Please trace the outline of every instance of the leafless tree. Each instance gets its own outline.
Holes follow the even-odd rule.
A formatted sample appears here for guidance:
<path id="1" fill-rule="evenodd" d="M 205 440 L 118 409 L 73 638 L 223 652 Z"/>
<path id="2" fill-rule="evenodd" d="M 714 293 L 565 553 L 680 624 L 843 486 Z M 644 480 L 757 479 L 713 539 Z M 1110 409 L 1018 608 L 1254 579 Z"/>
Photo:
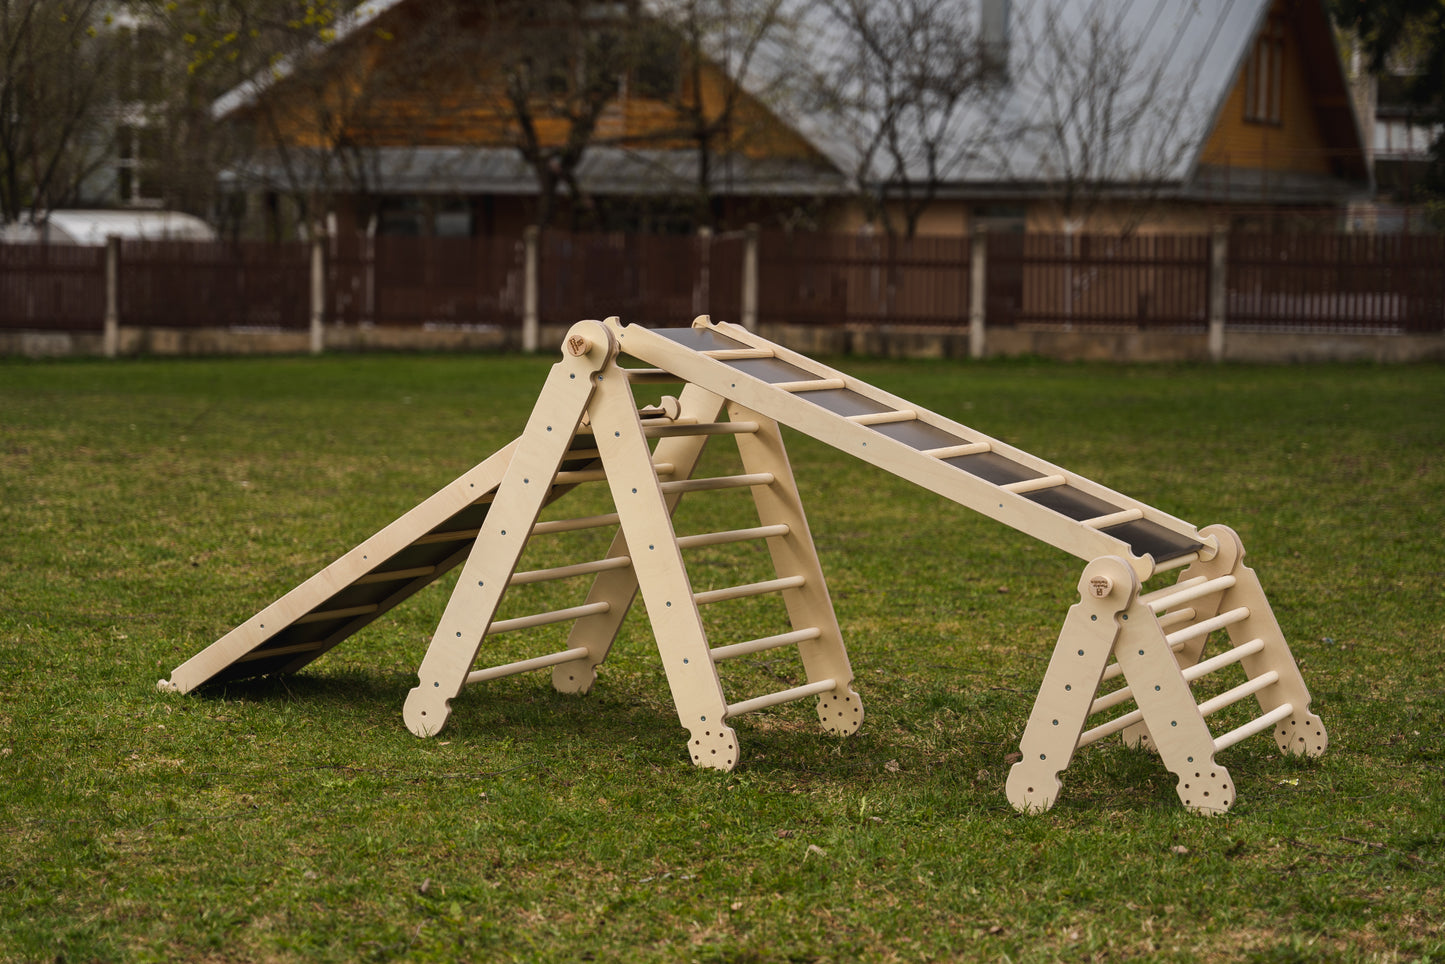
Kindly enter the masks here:
<path id="1" fill-rule="evenodd" d="M 1135 227 L 1178 173 L 1197 143 L 1191 128 L 1202 122 L 1191 102 L 1190 64 L 1172 62 L 1173 50 L 1151 54 L 1143 28 L 1131 28 L 1122 10 L 1093 6 L 1077 21 L 1064 18 L 1064 4 L 1054 3 L 1033 26 L 1020 25 L 1021 45 L 1030 55 L 1014 58 L 1012 83 L 1018 87 L 1013 103 L 1027 105 L 1017 116 L 995 121 L 1003 136 L 991 141 L 1003 170 L 1020 182 L 1043 185 L 1055 199 L 1066 228 L 1083 224 L 1106 203 L 1123 215 L 1125 233 Z"/>
<path id="2" fill-rule="evenodd" d="M 748 149 L 749 134 L 742 110 L 753 85 L 752 95 L 768 101 L 768 88 L 786 80 L 775 69 L 765 72 L 754 70 L 765 50 L 792 27 L 786 0 L 678 0 L 653 5 L 658 21 L 653 28 L 655 51 L 639 67 L 665 75 L 669 64 L 676 61 L 678 68 L 661 89 L 640 91 L 658 97 L 675 116 L 675 123 L 661 125 L 651 136 L 658 142 L 682 140 L 689 144 L 696 158 L 696 176 L 693 201 L 694 219 L 698 224 L 719 228 L 718 192 L 726 178 L 726 166 L 738 152 Z"/>
<path id="3" fill-rule="evenodd" d="M 991 77 L 991 56 L 980 44 L 977 9 L 967 0 L 817 0 L 828 21 L 820 42 L 809 55 L 815 66 L 809 100 L 828 120 L 856 162 L 852 175 L 872 214 L 890 236 L 896 232 L 891 210 L 896 207 L 902 218 L 904 235 L 911 238 L 925 209 L 935 200 L 940 187 L 978 147 L 956 127 L 971 95 L 978 93 Z"/>
<path id="4" fill-rule="evenodd" d="M 6 0 L 0 4 L 0 221 L 15 221 L 25 215 L 38 221 L 51 209 L 77 200 L 87 180 L 112 158 L 115 100 L 114 47 L 101 0 Z"/>

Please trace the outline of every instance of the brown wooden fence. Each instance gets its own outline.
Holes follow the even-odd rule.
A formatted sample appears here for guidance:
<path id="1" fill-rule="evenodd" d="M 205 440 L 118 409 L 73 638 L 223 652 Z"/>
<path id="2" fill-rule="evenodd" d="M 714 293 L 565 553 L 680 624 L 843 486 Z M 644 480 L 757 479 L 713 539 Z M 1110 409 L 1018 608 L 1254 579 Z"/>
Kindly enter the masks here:
<path id="1" fill-rule="evenodd" d="M 978 250 L 968 238 L 913 239 L 763 232 L 752 249 L 743 234 L 712 237 L 579 235 L 544 233 L 537 250 L 536 316 L 545 325 L 613 314 L 645 324 L 685 324 L 698 312 L 740 322 L 750 309 L 761 323 L 825 326 L 965 327 L 969 323 L 971 264 L 976 254 L 986 265 L 983 307 L 988 328 L 1201 331 L 1209 321 L 1211 278 L 1224 270 L 1226 324 L 1235 329 L 1393 333 L 1445 332 L 1445 236 L 1231 234 L 1225 241 L 1226 260 L 1214 260 L 1209 236 L 990 235 Z M 330 239 L 324 261 L 325 322 L 334 325 L 518 329 L 526 309 L 526 243 L 520 238 L 441 239 L 357 237 Z M 119 321 L 124 326 L 295 329 L 307 327 L 311 312 L 311 255 L 305 244 L 128 242 L 119 249 Z M 0 244 L 0 328 L 89 332 L 101 329 L 105 306 L 104 248 Z M 755 251 L 756 288 L 746 310 L 743 277 L 749 249 Z"/>
<path id="2" fill-rule="evenodd" d="M 1229 240 L 1229 286 L 1227 315 L 1230 326 L 1243 329 L 1396 333 L 1438 332 L 1445 328 L 1445 235 L 1275 235 L 1234 234 Z"/>
<path id="3" fill-rule="evenodd" d="M 520 326 L 523 307 L 522 240 L 498 237 L 470 239 L 391 237 L 370 237 L 357 233 L 328 241 L 326 299 L 328 323 L 358 326 L 420 326 L 436 328 L 510 328 Z"/>
<path id="4" fill-rule="evenodd" d="M 766 232 L 759 242 L 759 310 L 764 321 L 805 325 L 968 325 L 970 242 L 967 238 L 921 238 L 911 239 Z"/>
<path id="5" fill-rule="evenodd" d="M 104 248 L 45 245 L 0 245 L 0 327 L 48 331 L 97 331 L 102 329 L 105 309 L 105 252 Z"/>
<path id="6" fill-rule="evenodd" d="M 1143 330 L 1148 329 L 1202 330 L 1206 329 L 1210 267 L 1210 239 L 1206 236 L 1161 236 L 1035 235 L 1014 234 L 989 237 L 989 288 L 988 317 L 990 326 Z"/>
<path id="7" fill-rule="evenodd" d="M 540 275 L 539 317 L 542 323 L 569 325 L 579 319 L 613 315 L 644 324 L 688 324 L 695 315 L 708 312 L 736 320 L 741 310 L 742 236 L 610 235 L 575 235 L 551 231 L 542 236 L 539 271 Z"/>
<path id="8" fill-rule="evenodd" d="M 256 329 L 305 328 L 309 323 L 310 246 L 302 243 L 200 243 L 176 241 L 131 241 L 120 245 L 119 314 L 126 325 L 144 327 Z"/>

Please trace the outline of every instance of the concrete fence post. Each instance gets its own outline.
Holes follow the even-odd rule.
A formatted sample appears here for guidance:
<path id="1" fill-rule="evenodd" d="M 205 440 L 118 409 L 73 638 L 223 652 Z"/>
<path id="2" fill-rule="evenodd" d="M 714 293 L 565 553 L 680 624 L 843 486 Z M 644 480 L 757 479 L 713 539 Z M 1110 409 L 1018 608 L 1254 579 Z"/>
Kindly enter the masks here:
<path id="1" fill-rule="evenodd" d="M 119 236 L 111 235 L 106 238 L 106 248 L 104 264 L 105 280 L 105 297 L 103 347 L 104 358 L 116 358 L 119 351 L 119 273 L 121 240 Z"/>
<path id="2" fill-rule="evenodd" d="M 757 331 L 759 287 L 759 228 L 757 224 L 750 224 L 745 227 L 741 291 L 741 325 L 751 331 Z"/>
<path id="3" fill-rule="evenodd" d="M 969 327 L 969 350 L 971 359 L 980 359 L 986 356 L 987 230 L 985 225 L 977 224 L 972 233 L 970 248 Z"/>
<path id="4" fill-rule="evenodd" d="M 698 275 L 693 292 L 692 315 L 711 313 L 710 298 L 711 268 L 711 258 L 713 231 L 711 227 L 705 225 L 698 228 L 696 244 L 698 245 Z"/>
<path id="5" fill-rule="evenodd" d="M 1225 328 L 1227 312 L 1227 294 L 1228 232 L 1226 228 L 1218 227 L 1212 233 L 1210 255 L 1210 279 L 1208 309 L 1208 350 L 1210 359 L 1215 362 L 1223 361 L 1225 350 Z"/>
<path id="6" fill-rule="evenodd" d="M 318 233 L 313 238 L 311 245 L 310 272 L 310 354 L 321 355 L 325 347 L 324 325 L 325 315 L 325 235 Z"/>
<path id="7" fill-rule="evenodd" d="M 539 347 L 539 253 L 540 229 L 535 225 L 531 225 L 524 229 L 524 280 L 522 331 L 522 350 L 527 353 L 535 353 Z"/>

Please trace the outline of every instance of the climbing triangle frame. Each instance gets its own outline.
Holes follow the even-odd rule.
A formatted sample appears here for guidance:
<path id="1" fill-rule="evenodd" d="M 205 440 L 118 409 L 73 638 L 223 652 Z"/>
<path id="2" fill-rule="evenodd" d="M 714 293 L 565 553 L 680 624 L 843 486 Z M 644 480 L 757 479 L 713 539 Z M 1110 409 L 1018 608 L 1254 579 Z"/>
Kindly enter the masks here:
<path id="1" fill-rule="evenodd" d="M 865 715 L 778 426 L 783 424 L 1088 561 L 1027 724 L 1007 785 L 1008 800 L 1023 812 L 1049 809 L 1062 789 L 1059 777 L 1079 748 L 1109 735 L 1158 751 L 1186 808 L 1201 813 L 1227 812 L 1236 797 L 1232 779 L 1214 754 L 1254 734 L 1271 730 L 1281 751 L 1317 756 L 1328 742 L 1300 673 L 1235 532 L 1223 526 L 1196 527 L 736 327 L 699 318 L 690 328 L 652 330 L 611 320 L 573 325 L 521 437 L 178 667 L 160 689 L 185 693 L 203 684 L 296 671 L 453 568 L 462 568 L 402 712 L 409 730 L 423 738 L 441 732 L 463 687 L 520 672 L 550 669 L 555 689 L 576 694 L 589 690 L 637 594 L 641 593 L 694 764 L 730 771 L 740 759 L 734 719 L 779 703 L 815 696 L 823 728 L 841 735 L 857 731 Z M 695 592 L 684 556 L 692 548 L 764 541 L 777 578 L 735 587 Z M 780 594 L 790 627 L 772 636 L 720 645 L 710 643 L 699 608 L 719 601 Z M 729 703 L 716 666 L 723 660 L 794 647 L 807 682 L 772 693 Z M 673 515 L 685 494 L 728 489 L 751 492 L 758 526 L 680 536 Z M 547 569 L 518 571 L 528 541 L 559 533 L 614 527 L 616 532 L 604 557 Z M 572 624 L 562 650 L 497 666 L 473 669 L 489 636 L 558 623 Z M 508 619 L 496 618 L 509 586 L 592 577 L 587 598 L 580 605 Z M 606 481 L 615 512 L 538 521 L 544 510 L 584 483 Z M 735 441 L 743 471 L 719 478 L 696 475 L 705 445 L 719 435 Z M 1207 718 L 1252 696 L 1260 715 L 1215 737 Z M 1244 682 L 1196 703 L 1195 683 L 1235 666 Z M 682 384 L 680 394 L 638 409 L 635 385 Z M 1181 569 L 1175 585 L 1144 591 L 1151 577 Z M 1226 631 L 1228 647 L 1206 659 L 1207 640 Z M 622 356 L 648 367 L 623 367 Z"/>

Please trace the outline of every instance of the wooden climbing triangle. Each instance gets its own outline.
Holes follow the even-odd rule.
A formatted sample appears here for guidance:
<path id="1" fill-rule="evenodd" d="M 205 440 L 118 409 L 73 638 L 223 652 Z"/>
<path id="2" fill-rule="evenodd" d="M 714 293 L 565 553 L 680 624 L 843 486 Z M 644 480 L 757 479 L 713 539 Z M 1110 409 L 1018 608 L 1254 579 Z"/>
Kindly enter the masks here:
<path id="1" fill-rule="evenodd" d="M 1052 807 L 1061 789 L 1059 775 L 1079 748 L 1111 734 L 1156 750 L 1177 779 L 1183 805 L 1202 814 L 1227 811 L 1235 797 L 1232 780 L 1214 754 L 1251 735 L 1270 730 L 1284 751 L 1318 756 L 1327 740 L 1291 653 L 1233 531 L 1194 526 L 731 325 L 699 319 L 689 328 L 652 330 L 611 320 L 574 325 L 520 438 L 177 668 L 161 689 L 186 692 L 207 683 L 297 670 L 457 565 L 462 570 L 404 706 L 405 723 L 419 737 L 439 733 L 463 687 L 516 673 L 550 668 L 554 687 L 566 693 L 588 690 L 640 590 L 694 763 L 730 771 L 740 758 L 731 720 L 780 703 L 814 697 L 823 727 L 840 735 L 857 731 L 864 713 L 779 429 L 789 426 L 1087 561 L 1078 604 L 1070 609 L 1008 780 L 1008 799 L 1022 811 Z M 764 542 L 777 577 L 745 585 L 695 592 L 684 556 L 694 548 L 749 541 Z M 807 681 L 780 691 L 729 702 L 716 666 L 722 661 L 788 646 L 797 650 Z M 719 601 L 779 594 L 790 625 L 774 635 L 715 645 L 708 640 L 699 608 Z M 679 536 L 673 515 L 684 495 L 728 489 L 751 492 L 757 526 Z M 557 533 L 607 527 L 615 533 L 604 557 L 541 570 L 517 571 L 527 542 Z M 587 598 L 576 606 L 503 620 L 495 618 L 509 586 L 591 577 Z M 486 640 L 500 633 L 570 622 L 562 649 L 493 667 L 474 668 Z M 539 520 L 542 511 L 588 482 L 607 483 L 614 512 Z M 715 478 L 696 474 L 704 447 L 719 436 L 735 442 L 743 471 Z M 1252 696 L 1261 715 L 1215 738 L 1206 719 Z M 1201 702 L 1194 700 L 1195 681 L 1226 670 L 1243 673 L 1244 682 Z M 681 383 L 680 394 L 638 409 L 634 386 Z M 1216 630 L 1228 631 L 1230 648 L 1205 658 L 1206 641 Z M 1174 586 L 1144 591 L 1151 577 L 1183 569 Z"/>

